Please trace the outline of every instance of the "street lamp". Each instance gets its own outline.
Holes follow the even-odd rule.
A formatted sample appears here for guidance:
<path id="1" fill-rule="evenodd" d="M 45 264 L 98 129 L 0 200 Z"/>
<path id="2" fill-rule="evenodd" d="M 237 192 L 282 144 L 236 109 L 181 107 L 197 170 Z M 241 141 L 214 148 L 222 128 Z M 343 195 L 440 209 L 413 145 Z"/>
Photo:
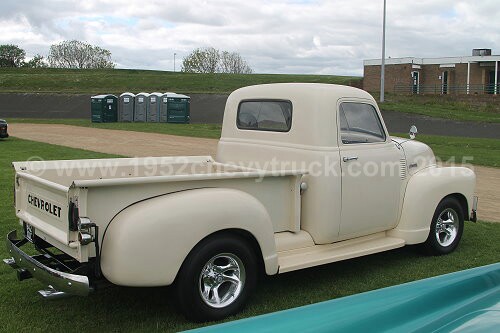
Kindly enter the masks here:
<path id="1" fill-rule="evenodd" d="M 384 102 L 385 79 L 385 42 L 386 22 L 386 0 L 384 0 L 383 13 L 383 26 L 382 47 L 382 55 L 381 70 L 380 91 L 380 102 Z"/>
<path id="2" fill-rule="evenodd" d="M 176 53 L 174 53 L 174 73 L 176 70 Z"/>

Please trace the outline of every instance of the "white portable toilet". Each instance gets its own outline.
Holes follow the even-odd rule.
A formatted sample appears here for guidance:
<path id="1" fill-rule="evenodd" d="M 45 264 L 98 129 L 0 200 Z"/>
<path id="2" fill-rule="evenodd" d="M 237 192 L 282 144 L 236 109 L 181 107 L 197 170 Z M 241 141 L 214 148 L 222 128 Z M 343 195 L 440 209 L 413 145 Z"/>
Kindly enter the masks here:
<path id="1" fill-rule="evenodd" d="M 145 122 L 146 120 L 147 112 L 149 101 L 149 94 L 144 92 L 141 92 L 135 96 L 135 101 L 134 118 L 134 122 Z"/>
<path id="2" fill-rule="evenodd" d="M 159 122 L 160 114 L 160 108 L 162 100 L 161 99 L 163 95 L 163 94 L 158 92 L 154 92 L 149 95 L 148 104 L 148 106 L 146 120 L 148 122 Z"/>
<path id="3" fill-rule="evenodd" d="M 122 93 L 119 97 L 119 101 L 118 120 L 120 122 L 133 122 L 134 120 L 135 95 L 135 94 L 128 92 L 124 92 L 126 93 Z"/>

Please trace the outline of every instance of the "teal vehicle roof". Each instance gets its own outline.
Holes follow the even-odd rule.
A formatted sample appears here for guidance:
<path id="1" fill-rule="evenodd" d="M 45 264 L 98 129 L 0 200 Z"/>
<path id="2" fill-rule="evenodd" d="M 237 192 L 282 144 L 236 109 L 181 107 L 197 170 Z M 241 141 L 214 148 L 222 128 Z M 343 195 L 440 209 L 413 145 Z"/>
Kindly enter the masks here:
<path id="1" fill-rule="evenodd" d="M 496 264 L 475 268 L 386 288 L 292 309 L 193 330 L 189 332 L 365 332 L 500 332 L 500 262 Z"/>

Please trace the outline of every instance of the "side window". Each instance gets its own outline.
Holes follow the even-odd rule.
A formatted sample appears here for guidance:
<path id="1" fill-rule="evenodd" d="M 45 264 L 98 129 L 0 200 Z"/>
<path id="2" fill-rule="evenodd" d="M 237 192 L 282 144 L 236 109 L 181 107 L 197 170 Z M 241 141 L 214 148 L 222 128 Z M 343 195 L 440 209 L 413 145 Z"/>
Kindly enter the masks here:
<path id="1" fill-rule="evenodd" d="M 339 116 L 340 122 L 341 139 L 344 144 L 365 143 L 384 142 L 386 138 L 382 125 L 375 109 L 372 105 L 363 103 L 345 102 L 340 104 Z"/>
<path id="2" fill-rule="evenodd" d="M 240 129 L 269 131 L 286 132 L 290 130 L 292 117 L 292 105 L 290 101 L 260 100 L 252 100 L 250 101 L 242 101 L 239 106 L 237 116 L 237 127 Z"/>

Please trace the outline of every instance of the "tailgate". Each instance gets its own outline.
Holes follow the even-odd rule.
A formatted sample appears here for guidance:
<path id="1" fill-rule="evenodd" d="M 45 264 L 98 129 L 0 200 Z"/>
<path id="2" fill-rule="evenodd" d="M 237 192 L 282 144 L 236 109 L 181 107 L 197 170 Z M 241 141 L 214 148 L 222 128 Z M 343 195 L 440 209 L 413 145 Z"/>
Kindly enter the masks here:
<path id="1" fill-rule="evenodd" d="M 65 246 L 69 244 L 69 235 L 68 211 L 69 203 L 69 188 L 25 172 L 16 172 L 15 197 L 16 214 L 18 218 L 34 227 L 35 234 L 41 238 L 51 243 L 55 240 Z M 57 244 L 52 245 L 57 246 Z"/>

